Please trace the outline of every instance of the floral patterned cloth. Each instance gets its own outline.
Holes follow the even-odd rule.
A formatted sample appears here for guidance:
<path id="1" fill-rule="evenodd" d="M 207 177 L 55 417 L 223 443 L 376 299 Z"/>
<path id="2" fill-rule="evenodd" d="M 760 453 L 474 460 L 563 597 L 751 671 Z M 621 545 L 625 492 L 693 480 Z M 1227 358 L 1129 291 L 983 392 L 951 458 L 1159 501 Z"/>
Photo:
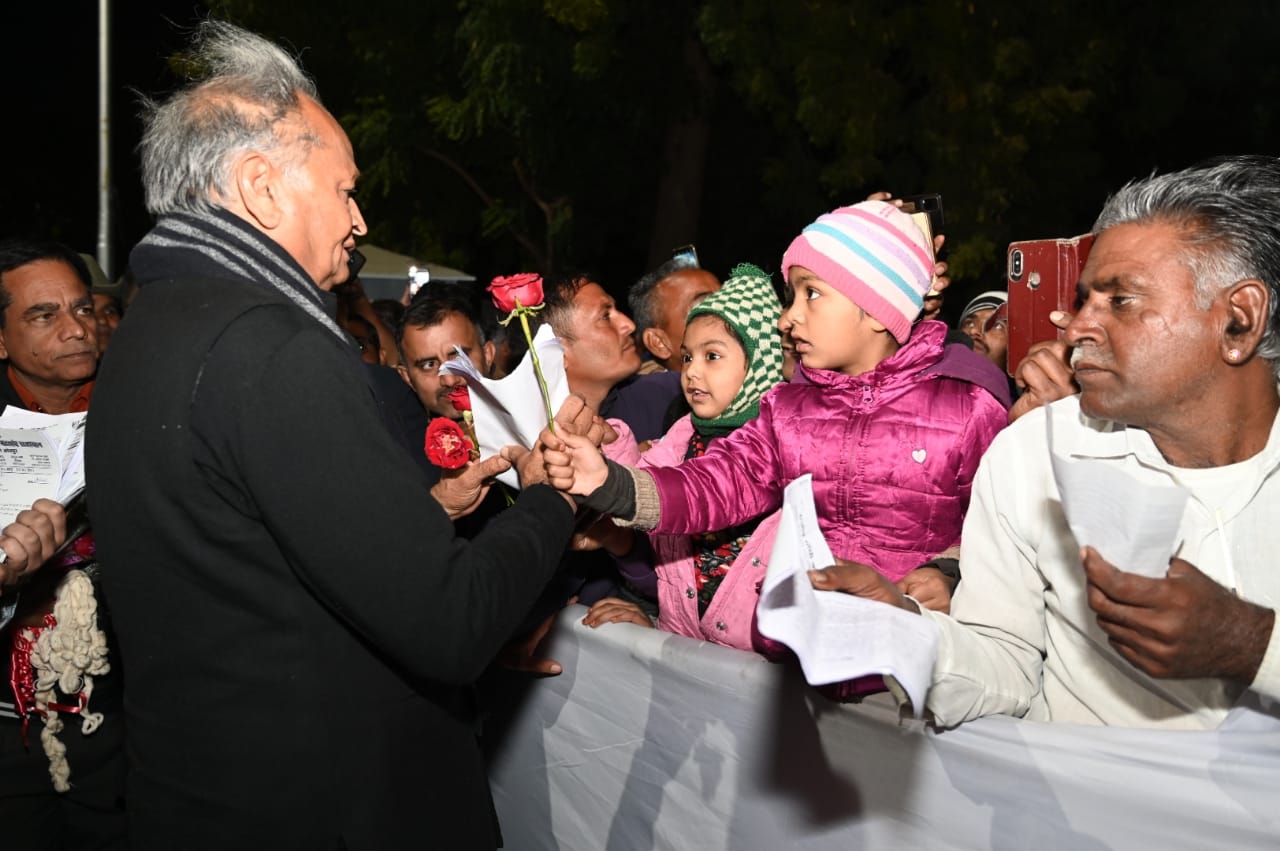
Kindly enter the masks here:
<path id="1" fill-rule="evenodd" d="M 24 735 L 30 717 L 35 711 L 35 672 L 31 664 L 31 651 L 42 632 L 57 625 L 57 621 L 51 613 L 44 615 L 43 625 L 26 628 L 15 627 L 9 630 L 6 636 L 8 644 L 9 686 L 17 712 L 23 719 Z M 43 569 L 65 572 L 72 569 L 83 569 L 92 574 L 95 569 L 96 548 L 92 531 L 83 534 L 64 550 L 56 564 L 48 564 Z M 72 703 L 57 702 L 50 707 L 60 712 L 80 713 L 87 703 L 87 696 L 81 692 L 74 695 L 63 695 L 76 701 Z"/>
<path id="2" fill-rule="evenodd" d="M 704 615 L 716 591 L 759 521 L 751 521 L 722 531 L 692 535 L 694 565 L 696 569 L 695 580 L 698 597 L 699 614 Z M 713 437 L 705 435 L 695 429 L 691 435 L 685 456 L 686 460 L 704 455 Z"/>

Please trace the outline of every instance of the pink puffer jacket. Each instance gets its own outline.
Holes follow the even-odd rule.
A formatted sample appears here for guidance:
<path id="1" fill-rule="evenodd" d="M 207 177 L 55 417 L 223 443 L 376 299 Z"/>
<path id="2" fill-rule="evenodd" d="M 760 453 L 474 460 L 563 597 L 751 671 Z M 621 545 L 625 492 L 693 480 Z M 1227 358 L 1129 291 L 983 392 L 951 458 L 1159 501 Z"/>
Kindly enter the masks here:
<path id="1" fill-rule="evenodd" d="M 943 356 L 944 324 L 927 320 L 916 327 L 906 345 L 871 371 L 855 377 L 799 366 L 793 382 L 776 387 L 763 397 L 758 417 L 710 445 L 707 454 L 674 467 L 650 469 L 661 499 L 661 517 L 655 532 L 684 535 L 726 528 L 778 510 L 785 485 L 804 473 L 812 473 L 820 527 L 835 556 L 868 564 L 894 582 L 928 559 L 958 543 L 974 475 L 981 456 L 1008 418 L 1004 407 L 982 386 L 947 373 Z"/>
<path id="2" fill-rule="evenodd" d="M 753 650 L 754 614 L 781 513 L 775 511 L 755 529 L 714 594 L 704 615 L 699 613 L 693 546 L 689 535 L 650 534 L 656 572 L 659 610 L 658 627 L 662 630 L 743 650 Z M 682 464 L 694 429 L 690 417 L 686 415 L 674 424 L 666 434 L 641 456 L 639 466 L 648 469 Z"/>

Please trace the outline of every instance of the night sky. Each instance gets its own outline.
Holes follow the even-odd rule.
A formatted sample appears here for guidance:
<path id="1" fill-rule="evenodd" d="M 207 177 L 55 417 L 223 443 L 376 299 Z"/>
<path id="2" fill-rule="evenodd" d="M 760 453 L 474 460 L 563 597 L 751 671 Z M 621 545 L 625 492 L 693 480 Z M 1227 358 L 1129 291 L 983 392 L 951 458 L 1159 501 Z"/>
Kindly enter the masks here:
<path id="1" fill-rule="evenodd" d="M 6 190 L 0 194 L 0 234 L 7 236 L 52 237 L 94 254 L 98 229 L 98 5 L 90 0 L 73 3 L 10 3 L 5 12 L 5 62 L 9 84 L 6 95 L 3 148 L 10 172 Z M 117 275 L 124 265 L 123 253 L 145 232 L 150 222 L 142 204 L 135 149 L 139 132 L 136 98 L 131 89 L 156 94 L 174 86 L 165 59 L 185 43 L 184 34 L 170 21 L 187 26 L 199 18 L 200 8 L 192 3 L 115 0 L 112 13 L 113 134 L 112 153 L 115 268 L 108 272 Z"/>
<path id="2" fill-rule="evenodd" d="M 98 5 L 92 0 L 69 3 L 27 2 L 7 4 L 4 16 L 6 42 L 3 59 L 8 85 L 4 98 L 3 151 L 11 172 L 0 198 L 0 236 L 51 237 L 87 252 L 94 252 L 98 228 L 98 94 Z M 187 43 L 189 27 L 206 13 L 194 0 L 114 0 L 112 19 L 113 51 L 113 261 L 111 275 L 122 271 L 128 250 L 149 228 L 137 172 L 138 108 L 134 90 L 160 95 L 176 85 L 165 60 Z M 1210 99 L 1189 99 L 1181 125 L 1150 140 L 1139 136 L 1128 151 L 1112 152 L 1104 174 L 1111 188 L 1152 168 L 1183 167 L 1208 154 L 1260 150 L 1250 117 L 1271 104 L 1278 74 L 1266 49 L 1234 80 L 1228 68 L 1212 78 L 1231 81 Z M 1185 48 L 1170 51 L 1166 67 L 1144 70 L 1155 79 L 1204 75 L 1210 70 Z M 1143 123 L 1143 101 L 1135 100 L 1129 113 L 1113 118 L 1117 128 Z M 1224 13 L 1215 23 L 1228 31 L 1240 31 L 1243 23 Z M 1165 88 L 1163 97 L 1175 97 L 1192 88 L 1188 83 Z M 1251 42 L 1269 43 L 1270 33 L 1256 32 Z M 1047 230 L 1018 236 L 1046 236 L 1056 231 Z M 1073 151 L 1058 152 L 1069 161 Z M 1076 224 L 1059 235 L 1080 230 Z M 1068 169 L 1062 179 L 1073 179 Z"/>

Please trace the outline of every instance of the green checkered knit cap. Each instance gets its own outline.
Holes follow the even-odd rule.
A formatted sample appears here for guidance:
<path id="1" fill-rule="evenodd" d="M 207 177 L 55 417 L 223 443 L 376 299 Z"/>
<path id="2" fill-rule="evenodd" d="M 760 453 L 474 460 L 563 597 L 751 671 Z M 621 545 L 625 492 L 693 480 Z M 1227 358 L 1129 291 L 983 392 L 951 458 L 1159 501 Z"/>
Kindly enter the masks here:
<path id="1" fill-rule="evenodd" d="M 729 406 L 720 416 L 708 419 L 692 415 L 693 425 L 705 436 L 725 435 L 758 415 L 760 397 L 782 380 L 783 356 L 777 324 L 781 315 L 781 306 L 769 276 L 755 265 L 743 263 L 735 267 L 719 291 L 707 296 L 690 310 L 686 321 L 692 321 L 696 316 L 710 315 L 720 318 L 733 330 L 745 347 L 747 370 L 743 385 Z"/>

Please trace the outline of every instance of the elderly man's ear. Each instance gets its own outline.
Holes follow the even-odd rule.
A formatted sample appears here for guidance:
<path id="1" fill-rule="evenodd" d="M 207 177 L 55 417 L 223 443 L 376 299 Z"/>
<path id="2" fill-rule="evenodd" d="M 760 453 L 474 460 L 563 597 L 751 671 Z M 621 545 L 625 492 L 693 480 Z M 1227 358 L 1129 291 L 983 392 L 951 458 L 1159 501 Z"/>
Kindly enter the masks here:
<path id="1" fill-rule="evenodd" d="M 264 155 L 253 150 L 240 156 L 233 169 L 235 197 L 229 200 L 241 207 L 245 214 L 263 230 L 272 230 L 279 226 L 283 213 L 280 200 L 277 196 L 278 183 L 283 173 Z"/>
<path id="2" fill-rule="evenodd" d="M 655 327 L 645 328 L 642 334 L 642 341 L 646 349 L 658 360 L 663 363 L 674 356 L 676 352 L 664 331 Z"/>
<path id="3" fill-rule="evenodd" d="M 1223 332 L 1221 346 L 1223 360 L 1232 364 L 1245 362 L 1254 354 L 1267 327 L 1270 292 L 1264 283 L 1256 279 L 1247 279 L 1230 286 L 1225 293 L 1228 313 L 1228 322 Z"/>

